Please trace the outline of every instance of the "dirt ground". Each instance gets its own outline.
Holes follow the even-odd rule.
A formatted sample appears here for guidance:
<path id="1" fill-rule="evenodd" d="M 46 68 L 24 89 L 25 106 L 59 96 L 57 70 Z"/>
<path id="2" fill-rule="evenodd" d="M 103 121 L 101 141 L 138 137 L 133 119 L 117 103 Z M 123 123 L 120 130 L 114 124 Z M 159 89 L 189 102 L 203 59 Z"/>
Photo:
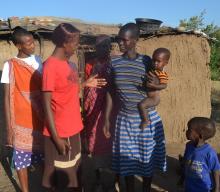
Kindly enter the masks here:
<path id="1" fill-rule="evenodd" d="M 178 163 L 178 155 L 183 153 L 184 149 L 184 143 L 168 143 L 167 146 L 168 171 L 164 174 L 160 173 L 156 173 L 153 181 L 152 188 L 152 192 L 166 192 L 164 191 L 173 192 L 183 192 L 183 188 L 177 185 L 179 177 L 177 173 L 178 173 L 179 164 Z M 2 157 L 0 168 L 0 192 L 19 192 L 19 189 L 17 179 L 15 172 L 11 172 L 10 165 L 7 160 L 5 154 L 1 148 L 1 159 Z M 218 130 L 215 138 L 211 140 L 211 143 L 219 153 L 219 149 L 220 127 L 220 82 L 212 82 L 212 118 L 216 120 L 217 124 L 217 128 Z M 30 184 L 31 192 L 44 192 L 44 189 L 40 188 L 41 178 L 38 171 L 33 169 L 29 171 L 30 179 Z M 141 192 L 141 179 L 136 176 L 136 191 Z M 2 99 L 0 101 L 0 125 L 3 126 L 2 117 L 2 109 L 3 111 Z M 2 98 L 2 91 L 2 87 L 0 87 L 0 98 Z M 2 140 L 4 136 L 1 131 L 0 140 Z M 84 168 L 87 169 L 91 169 L 89 164 Z M 123 188 L 123 182 L 122 185 L 122 192 L 124 191 Z"/>

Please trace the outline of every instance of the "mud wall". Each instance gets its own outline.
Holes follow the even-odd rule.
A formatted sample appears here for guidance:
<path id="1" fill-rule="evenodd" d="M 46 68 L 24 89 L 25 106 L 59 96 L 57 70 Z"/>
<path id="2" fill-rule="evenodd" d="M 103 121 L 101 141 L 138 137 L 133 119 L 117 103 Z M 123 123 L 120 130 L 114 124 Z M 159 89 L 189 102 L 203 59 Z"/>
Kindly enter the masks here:
<path id="1" fill-rule="evenodd" d="M 210 55 L 210 47 L 206 39 L 195 35 L 190 35 L 183 34 L 179 35 L 168 35 L 146 39 L 140 39 L 137 49 L 140 53 L 146 54 L 151 56 L 154 49 L 161 47 L 167 47 L 172 53 L 170 61 L 166 69 L 169 75 L 169 79 L 168 88 L 160 93 L 161 97 L 161 102 L 158 108 L 159 114 L 161 115 L 164 125 L 166 138 L 167 142 L 182 142 L 186 140 L 185 133 L 187 121 L 192 117 L 197 116 L 203 116 L 210 117 L 211 111 L 211 84 L 209 67 Z"/>

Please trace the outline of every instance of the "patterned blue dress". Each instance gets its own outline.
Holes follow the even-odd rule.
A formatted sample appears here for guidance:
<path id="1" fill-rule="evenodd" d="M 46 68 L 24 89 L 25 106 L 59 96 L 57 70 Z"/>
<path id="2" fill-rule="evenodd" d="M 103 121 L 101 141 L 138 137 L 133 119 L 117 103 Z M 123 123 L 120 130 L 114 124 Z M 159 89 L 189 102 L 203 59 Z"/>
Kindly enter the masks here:
<path id="1" fill-rule="evenodd" d="M 112 82 L 114 83 L 116 95 L 119 97 L 118 102 L 120 102 L 120 109 L 117 118 L 115 130 L 115 135 L 113 143 L 113 154 L 112 167 L 115 172 L 123 176 L 136 175 L 149 177 L 153 175 L 154 170 L 157 169 L 162 171 L 166 171 L 166 161 L 165 142 L 163 126 L 161 119 L 157 112 L 154 108 L 149 109 L 149 119 L 151 123 L 143 130 L 140 129 L 141 120 L 138 109 L 138 104 L 146 95 L 146 91 L 144 86 L 146 70 L 146 63 L 143 55 L 138 55 L 136 59 L 132 60 L 120 56 L 112 59 L 111 65 L 108 71 L 112 78 Z M 114 105 L 118 105 L 116 102 Z"/>

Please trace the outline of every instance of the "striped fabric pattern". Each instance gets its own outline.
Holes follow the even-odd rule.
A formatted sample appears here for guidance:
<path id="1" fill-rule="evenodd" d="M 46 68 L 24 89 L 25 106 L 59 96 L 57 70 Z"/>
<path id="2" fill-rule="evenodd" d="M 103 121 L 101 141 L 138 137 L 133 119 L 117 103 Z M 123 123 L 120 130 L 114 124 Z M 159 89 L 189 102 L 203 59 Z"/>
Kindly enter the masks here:
<path id="1" fill-rule="evenodd" d="M 151 111 L 149 113 L 151 124 L 146 127 L 143 131 L 140 128 L 141 119 L 140 119 L 139 115 L 135 115 L 122 112 L 118 115 L 117 120 L 115 134 L 115 139 L 113 143 L 113 154 L 112 167 L 115 172 L 123 176 L 134 175 L 147 176 L 149 177 L 153 175 L 154 170 L 166 171 L 166 162 L 165 143 L 163 127 L 162 122 L 156 111 Z"/>
<path id="2" fill-rule="evenodd" d="M 140 55 L 134 60 L 130 60 L 120 57 L 116 58 L 112 60 L 112 67 L 111 69 L 116 89 L 116 94 L 118 94 L 121 105 L 121 109 L 117 117 L 115 135 L 113 143 L 113 156 L 112 167 L 115 172 L 123 176 L 133 175 L 148 176 L 152 176 L 154 169 L 165 171 L 166 169 L 166 162 L 165 141 L 163 127 L 161 119 L 154 108 L 149 109 L 149 120 L 152 122 L 143 130 L 140 129 L 141 120 L 137 106 L 140 101 L 146 96 L 146 91 L 144 87 L 146 68 L 145 64 L 142 62 L 144 56 Z"/>
<path id="3" fill-rule="evenodd" d="M 112 61 L 110 70 L 114 81 L 116 92 L 118 95 L 122 105 L 122 109 L 123 111 L 132 112 L 138 112 L 137 105 L 140 101 L 146 97 L 146 88 L 143 86 L 146 79 L 146 68 L 144 63 L 143 62 L 143 56 L 139 55 L 135 60 L 131 60 L 120 57 L 113 58 Z"/>
<path id="4" fill-rule="evenodd" d="M 160 80 L 160 84 L 167 84 L 168 82 L 168 74 L 164 71 L 156 70 L 154 71 L 155 73 L 159 79 Z"/>

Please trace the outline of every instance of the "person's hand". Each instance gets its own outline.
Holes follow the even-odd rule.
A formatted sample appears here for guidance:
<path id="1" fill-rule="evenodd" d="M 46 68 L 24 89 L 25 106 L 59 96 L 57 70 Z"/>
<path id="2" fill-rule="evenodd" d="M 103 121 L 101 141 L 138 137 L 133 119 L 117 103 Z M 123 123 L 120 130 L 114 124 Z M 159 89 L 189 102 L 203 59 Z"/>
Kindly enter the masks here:
<path id="1" fill-rule="evenodd" d="M 59 154 L 64 155 L 66 155 L 69 151 L 71 148 L 69 144 L 68 144 L 66 140 L 59 138 L 58 137 L 55 141 L 56 146 L 58 150 Z"/>
<path id="2" fill-rule="evenodd" d="M 102 78 L 97 78 L 98 76 L 98 74 L 95 75 L 91 77 L 85 82 L 85 86 L 88 87 L 101 88 L 105 86 L 107 84 L 106 79 Z"/>
<path id="3" fill-rule="evenodd" d="M 103 128 L 103 132 L 106 138 L 109 139 L 111 137 L 110 128 L 110 122 L 108 121 L 106 121 Z"/>
<path id="4" fill-rule="evenodd" d="M 146 85 L 147 88 L 153 89 L 157 89 L 157 86 L 153 83 L 147 82 Z"/>
<path id="5" fill-rule="evenodd" d="M 149 88 L 151 88 L 155 89 L 157 85 L 161 84 L 160 83 L 159 78 L 152 72 L 150 72 L 146 74 L 147 80 L 146 86 Z"/>

